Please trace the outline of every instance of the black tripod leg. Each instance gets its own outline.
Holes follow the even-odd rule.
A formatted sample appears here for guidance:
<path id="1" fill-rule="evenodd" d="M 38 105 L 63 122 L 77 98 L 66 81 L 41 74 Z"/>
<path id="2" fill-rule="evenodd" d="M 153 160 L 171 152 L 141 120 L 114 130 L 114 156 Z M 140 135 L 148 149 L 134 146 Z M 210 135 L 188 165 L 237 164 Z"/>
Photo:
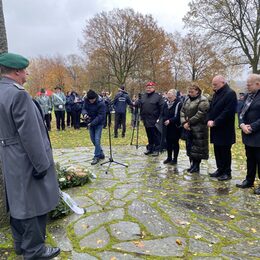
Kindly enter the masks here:
<path id="1" fill-rule="evenodd" d="M 134 135 L 135 127 L 133 127 L 131 139 L 130 145 L 133 145 L 133 141 Z"/>

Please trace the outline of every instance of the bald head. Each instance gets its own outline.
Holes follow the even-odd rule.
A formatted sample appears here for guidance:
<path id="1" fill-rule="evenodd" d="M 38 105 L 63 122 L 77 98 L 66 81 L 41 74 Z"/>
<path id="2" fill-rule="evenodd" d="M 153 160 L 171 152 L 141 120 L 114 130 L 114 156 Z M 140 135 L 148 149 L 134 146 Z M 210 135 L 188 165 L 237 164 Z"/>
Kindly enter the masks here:
<path id="1" fill-rule="evenodd" d="M 258 74 L 251 74 L 248 76 L 247 83 L 247 88 L 249 93 L 253 93 L 257 92 L 260 88 L 260 75 Z"/>
<path id="2" fill-rule="evenodd" d="M 225 83 L 226 85 L 226 80 L 222 75 L 218 75 L 214 77 L 212 81 L 212 86 L 214 91 L 216 91 L 223 87 L 224 87 Z"/>

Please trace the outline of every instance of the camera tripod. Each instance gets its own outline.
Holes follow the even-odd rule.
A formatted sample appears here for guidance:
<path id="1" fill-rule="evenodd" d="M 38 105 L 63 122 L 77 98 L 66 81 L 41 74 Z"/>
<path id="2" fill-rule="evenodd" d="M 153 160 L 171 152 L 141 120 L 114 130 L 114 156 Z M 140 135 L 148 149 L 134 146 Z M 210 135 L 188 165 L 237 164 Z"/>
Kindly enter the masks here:
<path id="1" fill-rule="evenodd" d="M 108 131 L 109 137 L 109 157 L 108 161 L 102 163 L 99 165 L 104 165 L 108 163 L 108 166 L 105 172 L 107 174 L 110 167 L 112 163 L 113 163 L 124 166 L 124 167 L 128 167 L 128 165 L 118 162 L 113 159 L 112 151 L 111 136 L 111 113 L 109 113 Z"/>
<path id="2" fill-rule="evenodd" d="M 139 143 L 138 144 L 139 140 L 139 127 L 140 119 L 139 108 L 137 105 L 135 113 L 135 119 L 133 123 L 133 127 L 132 132 L 130 145 L 133 145 L 134 133 L 136 128 L 136 149 L 138 149 Z"/>

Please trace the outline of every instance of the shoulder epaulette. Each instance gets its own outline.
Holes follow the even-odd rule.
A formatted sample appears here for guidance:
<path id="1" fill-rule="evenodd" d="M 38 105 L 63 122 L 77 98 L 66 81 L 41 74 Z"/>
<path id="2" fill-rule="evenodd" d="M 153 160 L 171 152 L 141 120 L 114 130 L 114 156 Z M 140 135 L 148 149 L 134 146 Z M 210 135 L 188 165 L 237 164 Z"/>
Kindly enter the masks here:
<path id="1" fill-rule="evenodd" d="M 14 86 L 20 90 L 25 90 L 23 86 L 17 83 L 13 83 Z"/>

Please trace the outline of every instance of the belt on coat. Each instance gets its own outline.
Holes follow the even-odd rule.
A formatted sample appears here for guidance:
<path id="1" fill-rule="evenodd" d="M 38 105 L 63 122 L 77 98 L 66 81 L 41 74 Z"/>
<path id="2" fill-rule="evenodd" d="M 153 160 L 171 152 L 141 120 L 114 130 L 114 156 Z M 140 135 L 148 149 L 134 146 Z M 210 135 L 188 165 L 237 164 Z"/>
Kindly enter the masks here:
<path id="1" fill-rule="evenodd" d="M 12 137 L 4 139 L 0 138 L 0 145 L 4 147 L 4 146 L 8 146 L 16 144 L 20 143 L 19 142 L 19 140 L 17 136 L 13 137 Z"/>

